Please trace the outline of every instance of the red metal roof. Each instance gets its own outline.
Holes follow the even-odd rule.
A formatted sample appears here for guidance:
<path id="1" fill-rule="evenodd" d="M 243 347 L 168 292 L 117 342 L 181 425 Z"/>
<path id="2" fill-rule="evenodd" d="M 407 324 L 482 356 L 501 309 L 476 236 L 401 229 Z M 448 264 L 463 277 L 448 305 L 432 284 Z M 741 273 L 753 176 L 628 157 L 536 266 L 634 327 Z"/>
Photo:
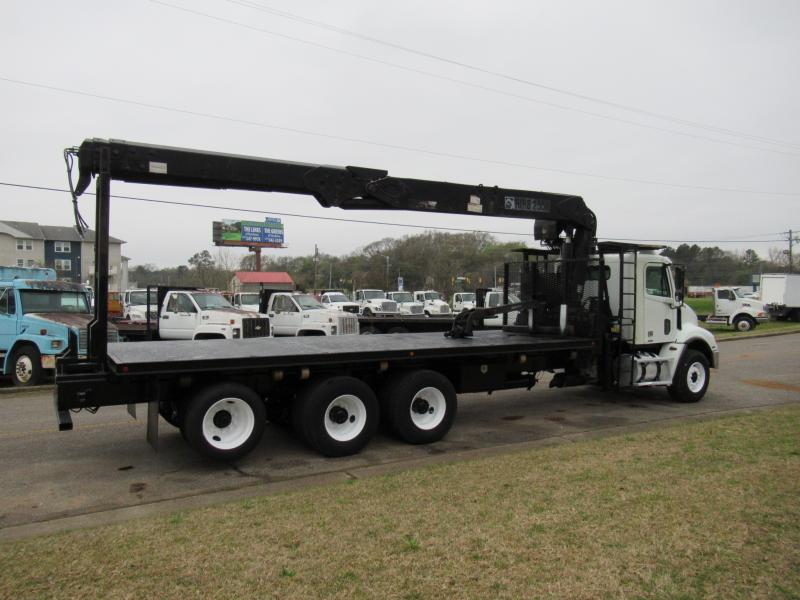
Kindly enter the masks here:
<path id="1" fill-rule="evenodd" d="M 238 278 L 241 283 L 276 284 L 293 284 L 294 282 L 287 272 L 267 272 L 245 271 L 235 272 L 235 277 Z"/>

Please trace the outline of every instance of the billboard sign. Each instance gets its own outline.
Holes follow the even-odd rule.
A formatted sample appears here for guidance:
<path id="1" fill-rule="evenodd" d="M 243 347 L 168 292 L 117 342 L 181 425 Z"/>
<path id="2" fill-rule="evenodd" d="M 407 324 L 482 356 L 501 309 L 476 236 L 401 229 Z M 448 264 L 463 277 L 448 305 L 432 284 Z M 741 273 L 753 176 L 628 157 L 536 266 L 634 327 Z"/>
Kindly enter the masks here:
<path id="1" fill-rule="evenodd" d="M 280 219 L 267 217 L 264 222 L 256 221 L 246 221 L 226 219 L 213 222 L 213 242 L 217 245 L 242 246 L 258 246 L 283 247 L 285 242 L 284 233 L 284 226 Z"/>

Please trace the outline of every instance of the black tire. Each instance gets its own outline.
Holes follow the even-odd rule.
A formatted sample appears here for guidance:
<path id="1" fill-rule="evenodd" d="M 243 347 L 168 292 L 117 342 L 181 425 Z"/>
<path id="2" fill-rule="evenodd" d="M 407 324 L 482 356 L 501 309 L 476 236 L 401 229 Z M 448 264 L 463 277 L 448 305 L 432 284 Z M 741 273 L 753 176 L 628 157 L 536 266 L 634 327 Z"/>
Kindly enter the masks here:
<path id="1" fill-rule="evenodd" d="M 335 376 L 310 383 L 299 393 L 292 410 L 292 421 L 294 430 L 298 437 L 318 452 L 329 457 L 338 457 L 359 453 L 377 431 L 380 419 L 379 404 L 373 391 L 366 383 L 353 377 L 345 376 Z"/>
<path id="2" fill-rule="evenodd" d="M 733 328 L 740 332 L 747 332 L 753 330 L 757 325 L 755 320 L 748 316 L 740 316 L 735 319 L 733 323 Z"/>
<path id="3" fill-rule="evenodd" d="M 709 363 L 704 354 L 695 350 L 687 349 L 684 354 L 673 378 L 673 385 L 667 387 L 671 397 L 678 402 L 689 403 L 697 402 L 702 399 L 708 387 L 710 379 Z"/>
<path id="4" fill-rule="evenodd" d="M 413 444 L 426 444 L 440 440 L 450 429 L 454 421 L 457 410 L 457 395 L 453 386 L 449 379 L 436 371 L 426 370 L 417 370 L 401 374 L 390 379 L 384 387 L 381 396 L 382 408 L 385 422 L 393 433 L 404 441 Z"/>
<path id="5" fill-rule="evenodd" d="M 220 460 L 235 460 L 245 455 L 257 445 L 265 428 L 266 416 L 264 401 L 251 389 L 238 383 L 225 382 L 210 386 L 199 391 L 189 403 L 183 421 L 182 431 L 190 445 L 199 453 L 205 456 Z"/>
<path id="6" fill-rule="evenodd" d="M 181 429 L 183 417 L 181 410 L 182 406 L 180 403 L 173 400 L 164 400 L 159 403 L 159 413 L 166 422 L 175 427 Z"/>
<path id="7" fill-rule="evenodd" d="M 25 387 L 37 385 L 41 383 L 42 377 L 41 356 L 37 348 L 32 345 L 26 344 L 20 346 L 14 350 L 10 358 L 11 376 L 14 386 Z"/>

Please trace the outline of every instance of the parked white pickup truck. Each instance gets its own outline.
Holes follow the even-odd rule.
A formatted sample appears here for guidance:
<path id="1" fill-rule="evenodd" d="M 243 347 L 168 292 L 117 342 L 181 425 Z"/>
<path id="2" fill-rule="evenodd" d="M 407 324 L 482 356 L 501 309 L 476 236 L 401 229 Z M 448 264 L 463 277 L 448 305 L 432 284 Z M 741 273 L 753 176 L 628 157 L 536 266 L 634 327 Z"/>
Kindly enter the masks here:
<path id="1" fill-rule="evenodd" d="M 349 300 L 347 296 L 341 292 L 337 291 L 330 291 L 328 292 L 324 292 L 320 297 L 320 302 L 327 308 L 352 313 L 358 313 L 360 308 L 359 304 Z"/>
<path id="2" fill-rule="evenodd" d="M 359 304 L 361 314 L 365 316 L 395 316 L 400 314 L 398 307 L 396 302 L 387 299 L 383 290 L 375 289 L 360 289 L 355 291 L 355 302 Z"/>
<path id="3" fill-rule="evenodd" d="M 737 287 L 720 287 L 714 289 L 714 313 L 706 318 L 706 324 L 717 324 L 730 325 L 738 331 L 749 331 L 756 327 L 757 323 L 769 321 L 769 316 L 762 301 L 744 297 L 739 294 Z"/>
<path id="4" fill-rule="evenodd" d="M 457 313 L 477 307 L 476 306 L 476 294 L 473 292 L 458 292 L 453 295 L 452 304 L 451 304 L 453 312 Z"/>
<path id="5" fill-rule="evenodd" d="M 166 292 L 159 317 L 158 335 L 162 339 L 168 340 L 215 339 L 234 339 L 258 337 L 268 337 L 270 333 L 270 324 L 268 319 L 260 317 L 257 312 L 244 311 L 233 307 L 220 293 L 206 290 L 176 290 Z"/>
<path id="6" fill-rule="evenodd" d="M 138 321 L 143 321 L 147 320 L 148 294 L 146 289 L 127 289 L 123 295 L 123 317 L 125 320 Z M 154 321 L 157 317 L 157 306 L 156 293 L 153 289 L 150 294 L 150 301 L 151 319 Z"/>
<path id="7" fill-rule="evenodd" d="M 403 291 L 391 291 L 386 294 L 387 298 L 396 302 L 401 315 L 416 316 L 422 316 L 424 311 L 423 304 L 414 300 L 413 294 L 411 292 Z"/>
<path id="8" fill-rule="evenodd" d="M 424 308 L 424 314 L 428 316 L 446 315 L 450 315 L 452 312 L 449 305 L 445 302 L 440 293 L 432 290 L 427 290 L 423 291 L 414 291 L 414 299 L 418 302 L 422 303 Z"/>
<path id="9" fill-rule="evenodd" d="M 283 292 L 278 292 L 271 295 L 268 302 L 268 314 L 274 336 L 290 336 L 359 335 L 358 316 L 346 312 L 328 308 L 309 294 L 302 294 Z"/>

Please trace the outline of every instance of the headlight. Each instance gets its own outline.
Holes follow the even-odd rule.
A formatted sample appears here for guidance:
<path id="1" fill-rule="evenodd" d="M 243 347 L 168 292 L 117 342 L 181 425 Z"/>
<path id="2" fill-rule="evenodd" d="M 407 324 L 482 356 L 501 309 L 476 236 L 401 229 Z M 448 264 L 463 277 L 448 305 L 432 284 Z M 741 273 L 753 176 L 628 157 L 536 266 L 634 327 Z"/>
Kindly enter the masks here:
<path id="1" fill-rule="evenodd" d="M 331 328 L 331 335 L 336 335 L 337 333 L 337 329 L 336 325 L 332 325 Z"/>
<path id="2" fill-rule="evenodd" d="M 60 349 L 62 346 L 62 340 L 58 339 L 53 339 L 55 340 L 51 340 L 50 344 L 52 349 Z"/>
<path id="3" fill-rule="evenodd" d="M 232 338 L 235 339 L 239 339 L 240 337 L 240 329 L 238 328 L 233 328 L 232 333 Z"/>

